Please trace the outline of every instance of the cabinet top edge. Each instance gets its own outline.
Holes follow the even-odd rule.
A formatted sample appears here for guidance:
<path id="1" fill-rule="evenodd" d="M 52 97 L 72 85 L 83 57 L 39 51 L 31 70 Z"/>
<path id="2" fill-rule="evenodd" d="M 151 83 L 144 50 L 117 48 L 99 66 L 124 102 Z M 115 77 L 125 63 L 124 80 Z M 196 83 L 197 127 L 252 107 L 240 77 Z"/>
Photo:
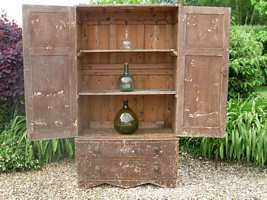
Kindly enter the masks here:
<path id="1" fill-rule="evenodd" d="M 80 8 L 122 8 L 126 9 L 137 8 L 177 8 L 181 5 L 177 4 L 106 4 L 102 5 L 96 4 L 80 4 L 66 5 L 51 5 L 33 4 L 22 4 L 22 7 L 51 7 L 75 7 L 79 9 Z"/>
<path id="2" fill-rule="evenodd" d="M 79 4 L 77 5 L 75 6 L 78 7 L 89 7 L 98 8 L 96 7 L 103 8 L 110 8 L 108 7 L 115 8 L 120 8 L 118 7 L 126 8 L 130 7 L 143 8 L 141 7 L 147 8 L 151 8 L 149 7 L 154 8 L 154 7 L 156 8 L 173 7 L 175 8 L 180 6 L 177 4 L 105 4 L 101 5 L 97 4 Z"/>
<path id="3" fill-rule="evenodd" d="M 173 9 L 177 8 L 182 7 L 189 9 L 197 8 L 218 9 L 226 9 L 230 10 L 232 8 L 228 7 L 208 6 L 185 6 L 181 4 L 102 4 L 104 5 L 96 4 L 82 4 L 62 5 L 54 5 L 34 4 L 29 4 L 25 3 L 27 4 L 22 4 L 22 7 L 71 7 L 79 9 L 86 8 L 91 8 L 95 9 L 100 8 L 120 8 L 124 9 L 147 8 L 147 9 L 152 8 L 162 8 L 162 9 L 166 8 Z"/>

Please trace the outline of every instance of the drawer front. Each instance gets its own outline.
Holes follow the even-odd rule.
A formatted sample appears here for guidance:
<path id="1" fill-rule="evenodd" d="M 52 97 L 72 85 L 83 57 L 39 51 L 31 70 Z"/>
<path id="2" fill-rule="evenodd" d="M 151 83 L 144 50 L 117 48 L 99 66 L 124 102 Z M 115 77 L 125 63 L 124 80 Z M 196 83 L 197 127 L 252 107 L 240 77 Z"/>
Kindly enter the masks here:
<path id="1" fill-rule="evenodd" d="M 76 141 L 76 154 L 78 157 L 89 158 L 111 158 L 132 157 L 161 157 L 167 155 L 173 155 L 176 151 L 178 143 L 174 140 L 160 141 L 154 141 L 152 140 L 148 141 L 132 140 L 120 141 L 115 141 Z"/>
<path id="2" fill-rule="evenodd" d="M 154 158 L 141 160 L 121 159 L 77 159 L 77 171 L 80 182 L 85 182 L 89 180 L 112 180 L 116 179 L 125 180 L 151 180 L 171 178 L 176 178 L 177 172 L 177 162 L 176 157 L 167 157 L 164 159 Z"/>

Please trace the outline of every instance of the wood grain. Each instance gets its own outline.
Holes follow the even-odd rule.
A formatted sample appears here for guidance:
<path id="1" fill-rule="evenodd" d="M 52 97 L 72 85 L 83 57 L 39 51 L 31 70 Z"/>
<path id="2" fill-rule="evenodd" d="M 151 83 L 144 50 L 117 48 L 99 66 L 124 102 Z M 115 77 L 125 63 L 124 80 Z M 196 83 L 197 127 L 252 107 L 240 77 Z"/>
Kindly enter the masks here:
<path id="1" fill-rule="evenodd" d="M 132 53 L 130 52 L 139 53 L 169 53 L 174 56 L 177 56 L 177 54 L 176 50 L 172 49 L 83 49 L 79 51 L 78 56 L 80 56 L 84 53 L 125 53 Z"/>
<path id="2" fill-rule="evenodd" d="M 104 95 L 161 95 L 176 94 L 176 91 L 166 90 L 137 90 L 130 92 L 122 92 L 118 90 L 99 90 L 88 90 L 86 91 L 81 91 L 80 90 L 79 95 L 83 96 L 92 95 L 94 96 L 97 95 L 103 96 Z"/>
<path id="3" fill-rule="evenodd" d="M 75 53 L 76 49 L 76 31 L 75 27 L 76 15 L 74 7 L 52 6 L 35 6 L 25 5 L 23 8 L 23 44 L 24 66 L 25 98 L 28 136 L 33 140 L 74 137 L 77 133 L 77 77 L 76 58 Z"/>
<path id="4" fill-rule="evenodd" d="M 195 7 L 179 7 L 178 43 L 178 55 L 177 59 L 178 67 L 176 83 L 177 87 L 178 100 L 176 106 L 176 114 L 177 118 L 176 131 L 178 136 L 194 136 L 223 137 L 225 132 L 226 114 L 227 84 L 228 71 L 229 37 L 229 9 L 225 8 Z"/>

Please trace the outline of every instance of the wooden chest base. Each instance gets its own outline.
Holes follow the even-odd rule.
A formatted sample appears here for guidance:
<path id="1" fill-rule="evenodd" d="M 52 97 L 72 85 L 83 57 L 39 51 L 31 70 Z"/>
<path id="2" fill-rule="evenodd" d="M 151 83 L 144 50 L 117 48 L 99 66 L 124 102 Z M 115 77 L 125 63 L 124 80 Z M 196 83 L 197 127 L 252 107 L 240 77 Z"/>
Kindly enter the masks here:
<path id="1" fill-rule="evenodd" d="M 76 140 L 76 161 L 79 186 L 85 188 L 92 187 L 103 184 L 108 184 L 125 188 L 127 188 L 149 183 L 163 187 L 176 187 L 177 169 L 178 143 L 178 139 L 174 137 L 166 137 L 168 136 L 160 137 L 157 134 L 157 137 L 150 137 L 145 139 L 141 137 L 127 136 L 120 138 L 109 138 L 108 136 L 94 137 L 78 137 Z"/>

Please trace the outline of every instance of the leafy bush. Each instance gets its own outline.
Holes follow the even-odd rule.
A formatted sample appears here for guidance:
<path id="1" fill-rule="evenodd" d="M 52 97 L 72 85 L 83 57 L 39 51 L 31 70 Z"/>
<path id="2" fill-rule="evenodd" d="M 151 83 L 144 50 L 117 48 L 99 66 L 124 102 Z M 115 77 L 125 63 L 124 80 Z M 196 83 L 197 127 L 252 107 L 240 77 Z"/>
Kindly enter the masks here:
<path id="1" fill-rule="evenodd" d="M 13 116 L 9 122 L 5 121 L 10 119 L 9 117 L 2 121 L 5 126 L 0 131 L 0 172 L 5 172 L 26 170 L 33 169 L 39 169 L 43 165 L 53 161 L 55 161 L 66 158 L 74 158 L 74 143 L 73 139 L 48 140 L 46 141 L 29 141 L 26 132 L 26 121 L 25 116 L 18 115 L 16 111 Z"/>
<path id="2" fill-rule="evenodd" d="M 267 56 L 267 26 L 243 26 L 239 28 L 246 32 L 252 34 L 255 38 L 255 40 L 261 43 L 263 48 L 263 54 L 266 58 Z M 263 62 L 261 65 L 261 68 L 265 77 L 265 85 L 267 85 L 267 62 Z"/>
<path id="3" fill-rule="evenodd" d="M 24 170 L 33 169 L 38 169 L 40 166 L 38 160 L 34 158 L 32 146 L 29 140 L 27 139 L 25 121 L 25 117 L 21 116 L 15 116 L 10 122 L 6 128 L 0 133 L 0 172 L 4 172 Z"/>
<path id="4" fill-rule="evenodd" d="M 263 45 L 263 50 L 264 48 L 263 53 L 266 54 L 267 54 L 267 26 L 245 26 L 249 29 L 253 30 L 253 34 L 255 34 L 256 40 L 262 43 Z"/>
<path id="5" fill-rule="evenodd" d="M 209 138 L 183 139 L 181 142 L 181 147 L 183 151 L 188 151 L 197 156 L 203 156 L 210 159 L 249 161 L 253 162 L 258 165 L 262 166 L 267 164 L 267 101 L 253 96 L 244 100 L 242 99 L 231 99 L 228 103 L 228 115 L 227 113 L 228 121 L 225 137 L 220 139 Z"/>
<path id="6" fill-rule="evenodd" d="M 11 120 L 14 116 L 13 115 L 15 108 L 16 110 L 15 106 L 9 104 L 8 102 L 4 101 L 0 101 L 0 134 L 4 129 L 8 124 L 9 124 Z"/>
<path id="7" fill-rule="evenodd" d="M 0 99 L 7 99 L 14 100 L 19 96 L 23 95 L 23 68 L 22 47 L 21 43 L 22 35 L 22 31 L 20 27 L 16 23 L 12 22 L 7 19 L 5 14 L 1 14 L 0 19 Z"/>
<path id="8" fill-rule="evenodd" d="M 229 96 L 232 97 L 243 96 L 247 96 L 256 89 L 254 87 L 260 86 L 266 83 L 267 61 L 267 55 L 263 55 L 263 44 L 257 40 L 256 35 L 254 31 L 248 31 L 246 27 L 245 28 L 237 26 L 232 28 L 231 35 L 230 65 L 229 76 Z"/>

